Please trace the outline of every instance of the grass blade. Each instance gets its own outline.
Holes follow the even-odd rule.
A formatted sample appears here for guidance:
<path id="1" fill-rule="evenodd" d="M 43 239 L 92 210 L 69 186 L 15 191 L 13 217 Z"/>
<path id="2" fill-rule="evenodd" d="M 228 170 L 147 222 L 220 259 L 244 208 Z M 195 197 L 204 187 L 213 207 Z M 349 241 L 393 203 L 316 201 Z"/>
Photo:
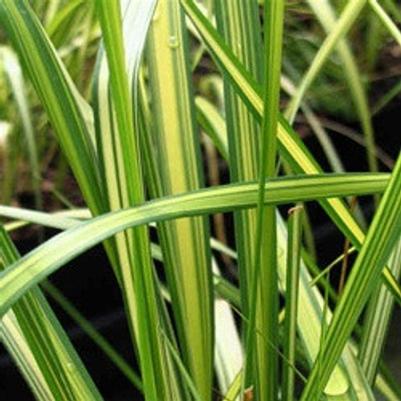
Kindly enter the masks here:
<path id="1" fill-rule="evenodd" d="M 295 365 L 295 349 L 298 302 L 299 271 L 300 267 L 301 249 L 301 224 L 302 210 L 299 206 L 290 210 L 288 226 L 287 266 L 286 300 L 285 307 L 284 340 L 284 353 L 282 395 L 282 401 L 291 401 L 294 397 L 295 374 L 293 368 Z"/>
<path id="2" fill-rule="evenodd" d="M 41 401 L 53 401 L 55 399 L 49 386 L 35 359 L 34 355 L 27 344 L 26 339 L 23 334 L 14 313 L 11 309 L 1 320 L 0 327 L 0 338 L 5 348 L 14 362 L 18 367 L 25 380 L 28 384 L 36 398 Z"/>
<path id="3" fill-rule="evenodd" d="M 286 114 L 290 122 L 293 121 L 306 91 L 312 83 L 324 64 L 330 54 L 331 54 L 335 47 L 348 31 L 366 4 L 367 0 L 351 0 L 347 5 L 337 22 L 318 51 L 312 63 L 305 74 L 295 94 L 291 100 L 287 110 Z"/>
<path id="4" fill-rule="evenodd" d="M 178 352 L 171 343 L 168 337 L 162 331 L 161 335 L 166 344 L 166 346 L 172 356 L 172 358 L 177 366 L 178 370 L 179 370 L 184 381 L 186 382 L 190 392 L 192 394 L 194 401 L 201 401 L 203 400 L 199 394 L 195 385 L 192 380 L 192 379 L 180 357 Z"/>
<path id="5" fill-rule="evenodd" d="M 380 357 L 384 344 L 394 304 L 394 299 L 392 295 L 385 286 L 381 285 L 374 293 L 370 301 L 363 326 L 363 332 L 358 355 L 362 367 L 369 383 L 374 384 L 379 364 Z M 401 271 L 401 248 L 399 242 L 394 250 L 388 264 L 393 267 L 392 272 L 398 279 Z"/>
<path id="6" fill-rule="evenodd" d="M 253 270 L 250 283 L 251 296 L 249 324 L 247 328 L 246 341 L 247 362 L 245 366 L 245 371 L 249 370 L 253 355 L 253 343 L 259 342 L 259 338 L 252 338 L 254 332 L 261 330 L 266 331 L 268 346 L 264 350 L 264 364 L 257 367 L 257 375 L 255 379 L 257 397 L 261 400 L 272 401 L 277 398 L 278 386 L 278 357 L 277 353 L 278 343 L 278 291 L 276 229 L 276 212 L 274 207 L 264 207 L 265 178 L 275 176 L 276 162 L 276 138 L 278 121 L 280 88 L 282 40 L 284 16 L 284 2 L 266 2 L 265 7 L 265 28 L 264 33 L 266 49 L 264 87 L 265 95 L 261 142 L 259 153 L 259 186 L 256 222 L 255 246 L 253 265 Z M 263 307 L 260 315 L 257 307 L 258 297 Z M 261 288 L 256 284 L 260 282 L 264 284 Z"/>
<path id="7" fill-rule="evenodd" d="M 223 118 L 218 111 L 214 105 L 206 99 L 202 97 L 198 96 L 195 100 L 197 116 L 197 120 L 199 124 L 205 132 L 210 138 L 217 149 L 224 159 L 227 160 L 228 159 L 227 144 L 227 137 L 222 133 L 225 133 L 225 122 Z"/>
<path id="8" fill-rule="evenodd" d="M 156 116 L 151 123 L 155 146 L 161 181 L 161 190 L 158 196 L 163 196 L 185 192 L 200 188 L 203 184 L 200 166 L 199 134 L 196 127 L 192 91 L 189 72 L 187 39 L 182 11 L 178 0 L 159 2 L 151 25 L 147 43 L 147 65 L 149 69 L 149 84 L 151 99 L 152 116 Z M 208 227 L 204 218 L 194 218 L 175 221 L 159 225 L 158 230 L 161 236 L 161 242 L 176 324 L 185 363 L 200 397 L 206 401 L 211 399 L 213 360 L 213 299 L 211 273 L 211 258 L 208 240 Z"/>
<path id="9" fill-rule="evenodd" d="M 336 308 L 328 330 L 326 339 L 321 351 L 321 357 L 325 365 L 319 367 L 314 366 L 303 393 L 301 400 L 310 400 L 315 394 L 319 394 L 325 385 L 335 364 L 342 351 L 345 344 L 355 325 L 364 305 L 375 286 L 389 255 L 400 235 L 401 219 L 399 212 L 401 205 L 399 194 L 401 190 L 401 157 L 399 157 L 381 202 L 370 227 L 365 241 L 357 258 L 340 300 Z"/>
<path id="10" fill-rule="evenodd" d="M 258 175 L 258 164 L 260 127 L 256 119 L 248 110 L 231 86 L 229 81 L 225 78 L 224 84 L 225 108 L 229 154 L 230 177 L 232 182 L 257 179 Z M 262 47 L 260 26 L 258 18 L 258 7 L 255 1 L 242 2 L 238 1 L 218 2 L 216 8 L 217 25 L 225 40 L 255 79 L 261 81 L 264 60 L 260 60 L 258 50 Z M 265 292 L 266 286 L 263 280 L 254 279 L 257 284 L 256 292 L 260 294 L 253 299 L 252 275 L 255 275 L 255 251 L 259 252 L 255 246 L 256 229 L 257 223 L 255 210 L 238 211 L 234 216 L 235 220 L 236 246 L 238 250 L 240 283 L 241 301 L 244 312 L 248 317 L 251 309 L 256 316 L 254 325 L 260 328 L 269 326 L 261 295 Z M 253 353 L 250 346 L 246 345 L 248 369 L 244 378 L 244 386 L 249 387 L 259 375 L 257 383 L 257 393 L 263 398 L 267 392 L 266 389 L 269 385 L 265 379 L 270 373 L 266 363 L 266 356 L 275 352 L 256 332 L 253 327 L 249 326 L 248 333 L 252 333 Z"/>
<path id="11" fill-rule="evenodd" d="M 337 51 L 343 62 L 345 77 L 357 111 L 361 125 L 366 141 L 368 164 L 371 171 L 378 171 L 377 161 L 375 155 L 375 149 L 374 132 L 369 110 L 369 105 L 365 89 L 361 80 L 361 75 L 358 70 L 358 68 L 351 50 L 345 38 L 338 40 L 337 47 Z M 335 28 L 336 20 L 333 8 L 328 0 L 318 1 L 309 0 L 308 4 L 314 12 L 327 33 L 331 32 Z"/>
<path id="12" fill-rule="evenodd" d="M 72 258 L 107 238 L 127 228 L 181 217 L 185 217 L 216 212 L 231 211 L 240 208 L 253 207 L 256 203 L 257 184 L 242 183 L 210 189 L 200 190 L 187 194 L 172 196 L 131 209 L 113 212 L 93 219 L 56 236 L 24 257 L 19 261 L 0 274 L 0 315 L 4 314 L 9 307 L 30 287 L 35 284 Z M 301 179 L 282 178 L 273 180 L 266 183 L 265 200 L 266 204 L 291 203 L 326 197 L 356 195 L 370 193 L 383 190 L 387 182 L 385 175 L 378 175 L 348 174 L 344 176 L 339 175 L 329 176 L 306 176 Z"/>
<path id="13" fill-rule="evenodd" d="M 321 338 L 322 319 L 325 311 L 328 316 L 331 312 L 327 309 L 325 310 L 323 297 L 320 292 L 315 289 L 311 288 L 309 284 L 311 279 L 303 258 L 300 265 L 299 286 L 299 306 L 297 312 L 297 325 L 300 338 L 306 352 L 306 357 L 308 364 L 312 366 L 318 355 L 319 349 L 319 341 L 316 340 Z M 352 368 L 350 363 L 346 365 L 340 364 L 336 366 L 324 391 L 325 395 L 328 400 L 337 400 L 339 397 L 345 400 L 353 400 L 351 387 L 355 389 L 358 387 L 358 392 L 369 400 L 374 398 L 369 396 L 369 390 L 364 389 L 364 383 L 362 379 L 359 375 L 358 367 Z M 286 226 L 282 218 L 278 218 L 278 241 L 280 245 L 279 255 L 280 277 L 281 288 L 286 291 L 287 273 L 287 262 L 288 258 L 287 253 L 288 236 Z M 356 359 L 347 347 L 341 358 L 343 360 L 347 357 L 352 361 L 356 361 Z"/>
<path id="14" fill-rule="evenodd" d="M 158 295 L 155 285 L 154 275 L 147 230 L 144 226 L 134 228 L 126 234 L 127 251 L 119 254 L 122 259 L 120 264 L 124 298 L 128 313 L 130 325 L 137 343 L 143 381 L 143 388 L 146 399 L 155 401 L 161 398 L 169 399 L 170 395 L 168 378 L 170 371 L 166 367 L 164 348 L 158 332 L 159 326 L 163 324 L 159 311 L 159 304 Z M 96 6 L 102 31 L 110 75 L 110 84 L 111 96 L 118 132 L 117 140 L 121 159 L 118 165 L 120 170 L 119 184 L 122 189 L 125 203 L 132 206 L 143 203 L 144 199 L 143 181 L 138 138 L 134 128 L 134 118 L 132 110 L 132 99 L 128 77 L 123 35 L 120 2 L 116 0 L 111 1 L 97 0 Z"/>
<path id="15" fill-rule="evenodd" d="M 384 9 L 377 1 L 378 0 L 368 0 L 370 6 L 379 19 L 400 46 L 401 44 L 401 33 L 398 28 L 397 26 L 388 15 Z"/>
<path id="16" fill-rule="evenodd" d="M 12 347 L 12 354 L 18 358 L 27 379 L 40 397 L 50 397 L 43 399 L 66 400 L 103 400 L 61 326 L 47 302 L 38 288 L 34 288 L 14 305 L 12 315 L 6 315 L 1 323 L 3 335 L 7 336 L 7 332 L 18 332 L 14 342 L 12 337 L 8 336 L 7 344 Z M 1 265 L 6 266 L 19 261 L 19 256 L 7 233 L 1 227 L 0 236 Z"/>
<path id="17" fill-rule="evenodd" d="M 346 171 L 341 160 L 330 137 L 321 123 L 318 117 L 307 104 L 304 100 L 301 107 L 306 120 L 311 128 L 314 132 L 324 152 L 333 172 L 341 173 Z M 294 95 L 295 91 L 295 87 L 293 83 L 286 77 L 282 77 L 282 88 L 290 95 Z"/>

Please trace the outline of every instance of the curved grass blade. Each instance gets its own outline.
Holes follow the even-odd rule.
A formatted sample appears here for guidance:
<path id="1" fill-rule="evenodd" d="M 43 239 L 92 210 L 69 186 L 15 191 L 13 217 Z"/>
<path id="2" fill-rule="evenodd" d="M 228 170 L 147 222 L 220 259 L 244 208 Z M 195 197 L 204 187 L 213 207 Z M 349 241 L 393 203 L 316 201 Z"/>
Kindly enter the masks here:
<path id="1" fill-rule="evenodd" d="M 0 274 L 0 315 L 4 314 L 11 305 L 30 287 L 75 256 L 108 237 L 127 228 L 175 218 L 233 210 L 240 208 L 253 207 L 256 203 L 256 183 L 243 183 L 210 189 L 201 190 L 186 194 L 168 197 L 164 199 L 149 202 L 142 206 L 130 209 L 114 212 L 92 219 L 58 235 L 37 248 L 29 254 Z M 265 200 L 266 204 L 275 204 L 320 199 L 326 197 L 356 195 L 382 191 L 387 183 L 386 176 L 381 174 L 348 174 L 344 175 L 313 176 L 297 177 L 296 179 L 284 178 L 276 179 L 266 183 Z"/>
<path id="2" fill-rule="evenodd" d="M 383 24 L 385 27 L 393 37 L 397 43 L 401 46 L 401 33 L 397 26 L 392 20 L 386 12 L 384 8 L 379 4 L 377 0 L 368 0 L 370 6 L 374 12 Z"/>
<path id="3" fill-rule="evenodd" d="M 123 152 L 125 152 L 125 158 L 131 159 L 130 152 L 138 153 L 136 149 L 126 147 L 132 144 L 136 146 L 136 141 L 129 134 L 120 131 L 116 119 L 113 102 L 110 90 L 110 74 L 105 51 L 101 49 L 98 56 L 93 88 L 97 152 L 99 156 L 99 169 L 104 191 L 103 201 L 106 205 L 107 210 L 116 210 L 133 205 L 133 196 L 128 186 L 137 181 L 131 176 L 135 173 L 124 165 Z M 127 71 L 129 86 L 129 101 L 132 102 L 134 97 L 132 93 L 137 87 L 137 75 L 147 31 L 154 8 L 154 0 L 146 1 L 145 6 L 141 6 L 139 1 L 124 1 L 121 6 L 124 12 L 124 17 L 122 24 L 125 56 L 127 57 L 125 71 Z M 129 267 L 132 249 L 132 233 L 121 233 L 115 237 L 113 243 L 114 247 L 109 250 L 109 255 L 116 261 L 113 265 L 118 278 L 121 283 L 121 269 L 125 269 L 125 275 L 129 276 Z M 138 184 L 140 188 L 142 184 L 139 180 Z M 126 143 L 123 147 L 124 137 Z"/>
<path id="4" fill-rule="evenodd" d="M 77 209 L 61 211 L 52 214 L 44 212 L 40 212 L 32 210 L 9 206 L 4 206 L 0 205 L 0 216 L 6 217 L 11 219 L 15 219 L 18 221 L 7 223 L 3 226 L 8 233 L 20 227 L 17 225 L 27 225 L 30 223 L 63 230 L 71 228 L 83 221 L 91 218 L 91 215 L 88 209 Z M 225 255 L 233 259 L 237 258 L 236 252 L 226 245 L 221 243 L 216 239 L 212 237 L 210 240 L 210 245 L 212 249 Z"/>

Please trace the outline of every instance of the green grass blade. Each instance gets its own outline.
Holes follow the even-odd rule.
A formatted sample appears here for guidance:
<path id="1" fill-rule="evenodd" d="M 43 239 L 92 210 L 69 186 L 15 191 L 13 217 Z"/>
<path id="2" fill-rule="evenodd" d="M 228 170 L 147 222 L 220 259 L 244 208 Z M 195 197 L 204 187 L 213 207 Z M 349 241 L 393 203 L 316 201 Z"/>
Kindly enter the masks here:
<path id="1" fill-rule="evenodd" d="M 229 81 L 224 79 L 224 88 L 226 123 L 229 157 L 230 178 L 232 182 L 240 182 L 246 180 L 252 180 L 258 178 L 258 164 L 260 127 L 256 119 L 248 110 L 231 86 Z M 260 25 L 258 19 L 258 8 L 256 2 L 252 1 L 245 2 L 237 1 L 217 2 L 216 7 L 217 26 L 225 40 L 255 79 L 259 81 L 262 75 L 263 65 L 260 59 L 258 51 L 262 46 Z M 234 216 L 235 223 L 236 247 L 238 251 L 239 264 L 240 286 L 243 311 L 248 315 L 251 306 L 257 309 L 256 313 L 258 320 L 255 324 L 259 327 L 265 327 L 266 321 L 260 295 L 256 300 L 256 304 L 252 306 L 252 276 L 254 269 L 255 258 L 256 210 L 238 211 Z M 244 386 L 249 386 L 258 373 L 262 376 L 266 373 L 265 356 L 271 352 L 268 345 L 257 334 L 251 337 L 254 342 L 254 355 L 251 351 L 247 357 L 248 365 L 253 367 L 247 370 Z M 264 289 L 262 285 L 258 285 L 258 291 L 262 294 Z M 260 387 L 258 392 L 262 393 L 266 391 Z M 263 387 L 263 381 L 259 380 L 261 386 Z"/>
<path id="2" fill-rule="evenodd" d="M 297 325 L 299 336 L 306 352 L 307 364 L 312 365 L 317 357 L 319 350 L 319 341 L 317 341 L 321 336 L 322 319 L 324 312 L 324 301 L 322 296 L 319 291 L 310 287 L 310 275 L 303 260 L 301 260 L 299 280 L 299 304 L 297 314 Z M 367 400 L 372 400 L 368 390 L 364 388 L 364 381 L 360 376 L 358 366 L 353 367 L 349 362 L 344 369 L 342 364 L 338 364 L 334 370 L 324 391 L 325 395 L 328 400 L 335 400 L 340 397 L 345 400 L 352 400 L 352 392 L 350 386 L 355 389 L 359 387 L 358 391 L 365 396 Z M 278 231 L 280 278 L 281 286 L 285 291 L 287 279 L 287 262 L 288 258 L 287 253 L 288 236 L 286 226 L 282 218 L 278 218 Z M 343 361 L 346 357 L 352 362 L 357 360 L 347 347 L 341 358 Z M 328 315 L 332 313 L 327 309 L 326 314 Z"/>
<path id="3" fill-rule="evenodd" d="M 291 401 L 294 397 L 295 373 L 293 369 L 295 365 L 296 333 L 299 285 L 299 275 L 301 252 L 301 224 L 302 210 L 299 206 L 290 210 L 290 214 L 288 222 L 288 228 L 287 265 L 287 274 L 285 312 L 284 335 L 284 354 L 282 388 L 282 401 Z"/>
<path id="4" fill-rule="evenodd" d="M 39 393 L 50 394 L 50 399 L 59 400 L 103 400 L 100 395 L 61 326 L 47 302 L 38 288 L 34 288 L 13 306 L 14 322 L 11 315 L 2 322 L 3 330 L 10 329 L 10 322 L 14 331 L 21 331 L 14 341 L 13 348 L 22 351 L 16 353 L 22 366 L 29 364 L 32 368 L 31 372 L 24 370 L 25 376 L 30 384 L 35 383 L 34 377 L 43 376 L 42 380 L 38 380 L 39 384 L 43 379 L 45 385 L 40 387 L 34 386 Z M 7 233 L 1 227 L 0 236 L 1 263 L 3 267 L 19 261 L 19 256 Z M 13 339 L 9 338 L 7 343 L 12 345 Z"/>
<path id="5" fill-rule="evenodd" d="M 399 194 L 401 190 L 401 157 L 399 157 L 381 202 L 370 227 L 365 241 L 357 258 L 340 300 L 336 308 L 328 330 L 326 339 L 321 350 L 321 357 L 325 364 L 319 367 L 314 366 L 303 393 L 301 400 L 310 400 L 313 395 L 319 394 L 325 385 L 336 362 L 359 317 L 364 305 L 375 286 L 389 255 L 400 235 L 401 219 L 399 212 L 401 205 Z"/>
<path id="6" fill-rule="evenodd" d="M 237 375 L 226 392 L 224 400 L 236 400 L 239 394 L 240 394 L 243 378 L 243 371 L 241 370 Z"/>
<path id="7" fill-rule="evenodd" d="M 348 31 L 366 4 L 367 0 L 353 0 L 348 2 L 337 22 L 319 49 L 312 63 L 303 77 L 300 84 L 287 109 L 286 113 L 291 123 L 295 117 L 305 93 L 312 83 L 313 81 L 320 71 L 327 59 L 339 42 Z"/>
<path id="8" fill-rule="evenodd" d="M 329 135 L 326 131 L 324 127 L 321 123 L 318 117 L 307 104 L 304 100 L 301 107 L 306 120 L 316 136 L 324 152 L 332 170 L 335 172 L 340 173 L 346 171 L 341 160 Z M 282 77 L 282 88 L 290 95 L 294 95 L 295 91 L 295 87 L 288 77 Z"/>
<path id="9" fill-rule="evenodd" d="M 259 152 L 259 185 L 254 250 L 253 271 L 250 284 L 251 298 L 249 323 L 247 329 L 246 341 L 247 363 L 244 371 L 248 370 L 253 361 L 253 344 L 260 340 L 252 338 L 253 334 L 258 331 L 266 332 L 268 347 L 264 349 L 264 364 L 257 367 L 257 375 L 255 379 L 257 397 L 261 400 L 272 401 L 277 399 L 278 385 L 278 300 L 277 252 L 276 239 L 276 212 L 274 207 L 264 207 L 265 178 L 275 176 L 277 147 L 276 142 L 279 108 L 281 64 L 282 41 L 284 17 L 284 2 L 266 2 L 265 6 L 264 19 L 265 27 L 264 32 L 266 57 L 265 62 L 264 91 L 264 110 L 262 122 L 262 133 Z M 260 316 L 257 306 L 258 296 L 263 307 Z M 261 282 L 262 286 L 257 285 Z"/>
<path id="10" fill-rule="evenodd" d="M 124 298 L 128 312 L 129 321 L 137 343 L 143 381 L 144 392 L 146 399 L 155 401 L 161 398 L 170 399 L 170 392 L 168 378 L 170 371 L 166 368 L 164 348 L 158 332 L 158 327 L 163 324 L 159 310 L 158 294 L 156 289 L 148 236 L 146 227 L 136 227 L 131 231 L 125 233 L 127 250 L 119 254 L 121 259 L 120 264 Z M 144 202 L 144 193 L 141 160 L 139 150 L 139 141 L 134 128 L 134 119 L 132 107 L 132 97 L 127 70 L 127 61 L 125 52 L 120 5 L 118 0 L 109 1 L 97 0 L 96 6 L 102 31 L 109 71 L 111 98 L 117 132 L 115 140 L 119 143 L 116 150 L 120 156 L 119 165 L 119 184 L 122 191 L 123 200 L 126 205 L 137 205 Z"/>
<path id="11" fill-rule="evenodd" d="M 224 159 L 228 160 L 228 153 L 227 148 L 228 148 L 226 135 L 222 134 L 225 132 L 225 122 L 223 118 L 217 109 L 213 104 L 203 97 L 197 96 L 195 99 L 197 117 L 197 121 L 204 131 L 210 138 L 217 149 Z"/>
<path id="12" fill-rule="evenodd" d="M 4 203 L 10 203 L 15 186 L 13 178 L 15 176 L 17 169 L 17 158 L 19 149 L 17 145 L 19 137 L 18 132 L 15 128 L 15 125 L 8 121 L 2 119 L 0 125 L 1 145 L 2 163 L 2 167 L 7 173 L 7 177 L 5 176 L 1 184 L 1 201 Z M 2 75 L 2 80 L 6 79 L 3 73 Z"/>
<path id="13" fill-rule="evenodd" d="M 389 32 L 400 46 L 401 46 L 401 33 L 397 26 L 388 15 L 385 10 L 377 1 L 378 0 L 368 0 L 370 6 L 382 23 Z"/>
<path id="14" fill-rule="evenodd" d="M 45 378 L 36 361 L 33 353 L 29 348 L 13 311 L 11 310 L 1 319 L 0 326 L 0 339 L 10 356 L 18 367 L 25 380 L 31 389 L 36 398 L 41 401 L 51 401 L 56 400 L 53 395 Z"/>
<path id="15" fill-rule="evenodd" d="M 194 108 L 188 61 L 189 52 L 182 10 L 178 0 L 159 2 L 150 29 L 147 44 L 147 64 L 149 71 L 149 85 L 153 120 L 151 125 L 161 180 L 161 190 L 158 196 L 163 196 L 185 192 L 200 188 L 203 184 L 200 163 L 199 133 L 195 124 Z M 212 395 L 213 340 L 214 336 L 213 321 L 213 299 L 211 273 L 211 258 L 208 240 L 208 226 L 203 218 L 182 219 L 158 226 L 165 264 L 165 270 L 173 302 L 172 303 L 183 359 L 199 394 L 204 401 L 210 400 Z"/>
<path id="16" fill-rule="evenodd" d="M 365 36 L 368 39 L 366 49 L 366 71 L 371 73 L 377 65 L 380 56 L 381 48 L 384 38 L 384 32 L 383 28 L 373 12 L 369 12 L 366 18 L 367 28 Z"/>
<path id="17" fill-rule="evenodd" d="M 372 114 L 375 115 L 379 114 L 394 98 L 398 96 L 401 91 L 401 81 L 399 81 L 380 97 L 377 101 L 372 107 Z"/>
<path id="18" fill-rule="evenodd" d="M 172 358 L 177 366 L 180 373 L 187 385 L 191 394 L 192 394 L 194 401 L 201 401 L 203 400 L 199 394 L 195 385 L 182 360 L 181 360 L 180 356 L 178 352 L 170 341 L 166 334 L 162 332 L 161 334 L 168 350 L 172 356 Z"/>
<path id="19" fill-rule="evenodd" d="M 363 332 L 358 355 L 360 362 L 369 383 L 374 384 L 378 368 L 380 358 L 383 348 L 394 304 L 394 299 L 392 295 L 385 286 L 381 285 L 373 294 L 368 307 L 364 323 L 362 327 Z M 389 265 L 393 267 L 392 272 L 397 280 L 401 271 L 401 248 L 398 242 L 389 261 Z"/>
<path id="20" fill-rule="evenodd" d="M 380 368 L 380 374 L 377 375 L 375 384 L 376 388 L 380 391 L 380 393 L 384 395 L 388 401 L 401 401 L 401 388 L 399 384 L 387 367 L 382 364 Z"/>
<path id="21" fill-rule="evenodd" d="M 134 129 L 134 121 L 132 107 L 132 96 L 130 92 L 130 85 L 127 70 L 127 61 L 125 52 L 120 5 L 118 1 L 110 1 L 107 8 L 105 1 L 99 0 L 96 4 L 102 31 L 105 48 L 107 56 L 107 62 L 109 70 L 109 77 L 111 97 L 111 103 L 113 104 L 115 115 L 115 122 L 118 133 L 118 139 L 121 143 L 121 160 L 119 166 L 123 171 L 121 174 L 126 177 L 132 174 L 132 179 L 126 179 L 126 195 L 128 198 L 128 203 L 134 204 L 143 202 L 144 197 L 138 146 L 136 135 Z"/>
<path id="22" fill-rule="evenodd" d="M 74 18 L 76 18 L 77 11 L 84 2 L 84 0 L 74 0 L 70 1 L 62 7 L 56 9 L 54 13 L 51 17 L 46 19 L 50 22 L 46 23 L 46 30 L 49 36 L 55 44 L 56 46 L 61 44 L 63 41 L 63 36 L 68 28 L 68 26 Z"/>
<path id="23" fill-rule="evenodd" d="M 339 39 L 337 45 L 337 50 L 344 66 L 345 77 L 356 108 L 364 135 L 366 139 L 366 143 L 368 162 L 371 171 L 378 171 L 377 161 L 375 155 L 375 148 L 374 133 L 369 108 L 369 103 L 367 98 L 366 91 L 361 80 L 361 75 L 358 70 L 358 67 L 351 50 L 345 39 Z M 326 0 L 317 2 L 312 0 L 308 0 L 308 4 L 314 12 L 327 33 L 334 29 L 336 22 L 336 17 L 332 5 Z"/>
<path id="24" fill-rule="evenodd" d="M 61 216 L 60 215 L 55 217 L 54 215 L 44 212 L 27 210 L 25 209 L 0 205 L 0 215 L 13 219 L 24 221 L 32 222 L 46 227 L 50 227 L 65 230 L 74 227 L 79 221 L 79 220 L 72 218 Z M 5 224 L 5 229 L 7 226 Z"/>
<path id="25" fill-rule="evenodd" d="M 101 241 L 127 228 L 177 218 L 232 210 L 254 206 L 256 202 L 257 185 L 252 182 L 196 191 L 188 194 L 172 196 L 160 200 L 149 202 L 142 206 L 125 210 L 113 212 L 93 219 L 56 236 L 24 257 L 0 275 L 0 315 L 3 315 L 6 311 L 30 286 L 34 285 L 61 265 Z M 283 178 L 272 180 L 266 183 L 265 202 L 270 205 L 274 204 L 287 203 L 337 196 L 357 195 L 380 192 L 385 188 L 387 182 L 386 175 L 346 174 L 348 175 L 309 176 L 292 178 Z"/>
<path id="26" fill-rule="evenodd" d="M 36 12 L 40 11 L 44 13 L 45 18 L 45 25 L 47 25 L 55 15 L 60 8 L 61 6 L 61 1 L 59 0 L 55 0 L 48 4 L 44 4 L 44 2 L 40 0 L 37 0 L 33 2 L 33 7 Z"/>
<path id="27" fill-rule="evenodd" d="M 113 101 L 110 90 L 110 74 L 105 52 L 103 48 L 99 53 L 94 78 L 93 90 L 97 149 L 99 157 L 99 168 L 104 190 L 104 198 L 108 210 L 117 210 L 134 204 L 134 195 L 130 190 L 134 182 L 138 182 L 138 190 L 142 185 L 141 181 L 136 181 L 132 167 L 124 165 L 124 158 L 136 157 L 137 149 L 127 147 L 133 143 L 136 147 L 136 141 L 132 135 L 120 131 L 116 120 Z M 146 7 L 141 7 L 138 1 L 124 2 L 123 38 L 125 54 L 127 58 L 127 78 L 130 83 L 128 97 L 131 105 L 133 96 L 132 91 L 136 91 L 137 83 L 137 76 L 145 39 L 150 20 L 154 9 L 154 1 L 146 2 Z M 121 282 L 121 269 L 125 269 L 125 275 L 129 276 L 129 267 L 132 249 L 132 233 L 123 233 L 117 235 L 109 252 L 118 263 L 114 263 L 115 271 Z M 132 159 L 132 164 L 136 164 Z M 142 175 L 139 171 L 137 175 Z"/>
<path id="28" fill-rule="evenodd" d="M 34 211 L 17 207 L 7 206 L 0 205 L 0 216 L 2 216 L 17 220 L 18 221 L 8 223 L 3 226 L 8 233 L 19 228 L 19 225 L 28 225 L 29 223 L 38 224 L 44 226 L 63 230 L 71 228 L 84 220 L 90 219 L 91 215 L 88 209 L 81 209 L 65 210 L 50 214 L 50 213 Z M 237 253 L 229 247 L 212 237 L 210 240 L 210 245 L 212 249 L 229 257 L 234 259 L 237 258 Z"/>

